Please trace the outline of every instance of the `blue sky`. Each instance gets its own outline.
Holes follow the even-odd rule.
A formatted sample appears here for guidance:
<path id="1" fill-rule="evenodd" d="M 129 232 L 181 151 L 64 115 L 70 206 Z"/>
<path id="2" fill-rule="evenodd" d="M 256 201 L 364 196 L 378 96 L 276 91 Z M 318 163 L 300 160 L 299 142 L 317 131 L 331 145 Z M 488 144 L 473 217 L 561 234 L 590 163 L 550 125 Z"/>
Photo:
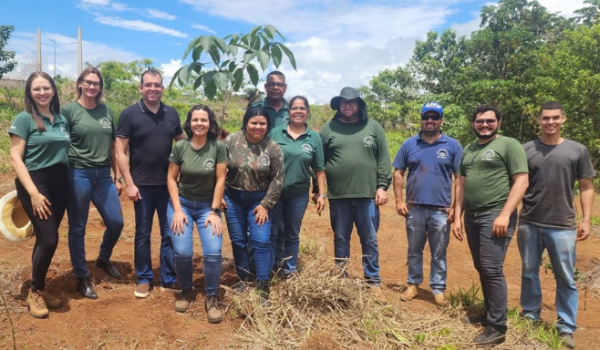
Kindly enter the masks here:
<path id="1" fill-rule="evenodd" d="M 5 5 L 0 14 L 0 24 L 14 25 L 15 29 L 7 48 L 16 51 L 20 67 L 13 75 L 26 75 L 31 71 L 36 55 L 36 31 L 38 27 L 42 29 L 42 53 L 43 69 L 49 72 L 74 77 L 76 73 L 77 26 L 82 26 L 83 46 L 83 61 L 95 64 L 108 60 L 129 61 L 142 58 L 150 58 L 164 71 L 167 79 L 181 66 L 183 53 L 188 43 L 197 36 L 211 34 L 221 37 L 234 33 L 245 33 L 258 24 L 273 24 L 286 36 L 287 44 L 295 53 L 299 69 L 295 72 L 286 60 L 280 68 L 287 75 L 288 95 L 303 94 L 313 102 L 327 102 L 345 86 L 357 86 L 368 83 L 369 79 L 383 69 L 396 67 L 407 62 L 411 56 L 415 41 L 424 39 L 429 30 L 441 31 L 451 27 L 461 34 L 467 35 L 478 28 L 480 7 L 494 2 L 475 0 L 466 1 L 454 0 L 255 0 L 56 0 L 29 0 L 15 1 L 9 0 L 10 7 Z M 539 0 L 549 10 L 567 15 L 583 6 L 583 0 Z M 54 67 L 54 42 L 56 42 L 56 67 Z"/>

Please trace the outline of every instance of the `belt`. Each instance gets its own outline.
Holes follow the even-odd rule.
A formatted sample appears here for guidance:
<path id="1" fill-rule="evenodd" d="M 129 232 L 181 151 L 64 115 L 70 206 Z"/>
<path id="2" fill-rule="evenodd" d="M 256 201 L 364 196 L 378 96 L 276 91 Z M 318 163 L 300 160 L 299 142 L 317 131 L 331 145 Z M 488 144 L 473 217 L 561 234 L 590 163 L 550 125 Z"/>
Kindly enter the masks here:
<path id="1" fill-rule="evenodd" d="M 411 204 L 408 206 L 413 207 L 421 208 L 425 209 L 442 211 L 446 212 L 448 208 L 444 207 L 436 206 L 432 205 L 416 204 Z"/>

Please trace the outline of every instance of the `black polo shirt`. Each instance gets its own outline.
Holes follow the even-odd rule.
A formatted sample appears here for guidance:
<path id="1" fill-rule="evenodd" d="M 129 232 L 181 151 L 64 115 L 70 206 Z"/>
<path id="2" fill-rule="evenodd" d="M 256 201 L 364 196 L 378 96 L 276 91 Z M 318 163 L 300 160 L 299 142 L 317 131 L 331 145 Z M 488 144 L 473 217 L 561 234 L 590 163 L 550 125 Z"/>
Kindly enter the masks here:
<path id="1" fill-rule="evenodd" d="M 125 109 L 120 115 L 115 136 L 129 139 L 129 161 L 131 175 L 136 186 L 143 186 L 166 185 L 169 160 L 174 138 L 183 133 L 178 113 L 175 109 L 162 103 L 156 114 L 146 108 L 142 100 Z"/>

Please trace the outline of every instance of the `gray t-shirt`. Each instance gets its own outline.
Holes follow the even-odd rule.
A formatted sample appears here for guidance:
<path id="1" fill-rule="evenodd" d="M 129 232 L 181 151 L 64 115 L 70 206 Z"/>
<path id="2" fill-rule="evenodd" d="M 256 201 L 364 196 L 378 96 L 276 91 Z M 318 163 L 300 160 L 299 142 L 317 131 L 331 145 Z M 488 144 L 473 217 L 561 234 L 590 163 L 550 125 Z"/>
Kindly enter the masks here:
<path id="1" fill-rule="evenodd" d="M 526 152 L 529 170 L 529 186 L 524 196 L 522 209 L 520 215 L 520 220 L 542 227 L 562 229 L 576 229 L 574 203 L 574 186 L 576 179 L 593 178 L 595 174 L 588 150 L 582 144 L 566 139 L 562 143 L 555 145 L 545 145 L 540 139 L 524 143 L 524 148 Z"/>

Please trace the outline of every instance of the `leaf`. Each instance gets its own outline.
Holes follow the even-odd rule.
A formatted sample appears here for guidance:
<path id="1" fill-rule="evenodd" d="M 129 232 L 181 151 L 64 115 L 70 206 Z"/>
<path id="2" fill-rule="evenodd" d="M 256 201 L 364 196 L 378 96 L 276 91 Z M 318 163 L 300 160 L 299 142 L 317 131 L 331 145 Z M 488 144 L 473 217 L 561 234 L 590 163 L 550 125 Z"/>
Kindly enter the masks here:
<path id="1" fill-rule="evenodd" d="M 251 37 L 254 37 L 256 34 L 262 27 L 263 26 L 259 25 L 255 27 L 249 32 L 249 36 Z"/>
<path id="2" fill-rule="evenodd" d="M 217 87 L 214 80 L 211 80 L 209 84 L 207 86 L 205 83 L 204 88 L 204 92 L 208 99 L 212 100 L 216 95 L 217 91 Z"/>
<path id="3" fill-rule="evenodd" d="M 233 91 L 235 92 L 239 91 L 240 88 L 243 82 L 243 69 L 239 69 L 238 67 L 238 69 L 234 71 L 233 76 L 234 76 Z"/>
<path id="4" fill-rule="evenodd" d="M 217 72 L 214 76 L 213 81 L 215 82 L 216 86 L 219 91 L 226 91 L 229 84 L 229 80 L 226 74 L 222 72 Z"/>
<path id="5" fill-rule="evenodd" d="M 176 81 L 180 84 L 178 85 L 183 85 L 179 77 L 180 73 L 185 66 L 180 68 L 179 68 L 174 74 L 169 85 L 169 89 L 171 89 L 175 81 Z"/>
<path id="6" fill-rule="evenodd" d="M 277 45 L 283 51 L 290 61 L 290 62 L 295 70 L 297 69 L 296 67 L 296 63 L 294 55 L 291 50 L 289 50 L 286 46 L 281 43 L 278 43 Z"/>
<path id="7" fill-rule="evenodd" d="M 205 73 L 202 77 L 202 85 L 206 86 L 205 87 L 210 84 L 213 80 L 214 77 L 217 72 L 218 71 L 212 70 L 214 71 L 209 71 Z"/>
<path id="8" fill-rule="evenodd" d="M 282 52 L 278 45 L 272 45 L 271 48 L 271 57 L 273 61 L 275 67 L 278 68 L 281 63 L 282 57 Z"/>
<path id="9" fill-rule="evenodd" d="M 261 40 L 260 41 L 260 36 L 253 36 L 251 40 L 249 45 L 250 47 L 250 49 L 256 50 L 260 50 Z"/>
<path id="10" fill-rule="evenodd" d="M 266 70 L 268 66 L 270 61 L 270 57 L 267 52 L 260 50 L 262 51 L 257 51 L 256 54 L 258 60 L 261 65 L 262 70 L 264 71 Z"/>
<path id="11" fill-rule="evenodd" d="M 193 89 L 196 90 L 202 85 L 203 75 L 205 74 L 202 74 L 195 80 L 193 85 Z"/>
<path id="12" fill-rule="evenodd" d="M 214 41 L 214 37 L 212 36 L 202 36 L 200 39 L 200 44 L 203 49 L 203 51 L 208 52 L 210 51 Z"/>
<path id="13" fill-rule="evenodd" d="M 232 56 L 237 56 L 238 51 L 238 47 L 235 45 L 229 45 L 229 52 L 230 52 Z"/>
<path id="14" fill-rule="evenodd" d="M 215 46 L 212 46 L 209 52 L 209 56 L 210 55 L 213 62 L 216 66 L 219 66 L 219 64 L 221 57 L 220 53 L 218 49 L 215 44 Z"/>
<path id="15" fill-rule="evenodd" d="M 276 32 L 277 32 L 277 29 L 272 25 L 268 25 L 264 27 L 264 31 L 266 35 L 268 35 L 271 40 L 273 40 Z"/>
<path id="16" fill-rule="evenodd" d="M 251 64 L 247 64 L 246 69 L 249 75 L 251 81 L 254 86 L 258 86 L 259 74 L 256 68 Z"/>
<path id="17" fill-rule="evenodd" d="M 224 60 L 220 65 L 221 70 L 224 69 L 225 66 L 229 65 L 229 64 L 231 61 L 231 59 L 226 59 L 228 60 Z"/>
<path id="18" fill-rule="evenodd" d="M 192 52 L 192 60 L 195 62 L 199 61 L 202 52 L 202 48 L 203 47 L 199 46 L 195 48 L 194 48 Z"/>
<path id="19" fill-rule="evenodd" d="M 186 49 L 186 50 L 184 53 L 182 60 L 184 60 L 186 59 L 188 54 L 197 46 L 202 36 L 200 36 L 192 40 Z"/>
<path id="20" fill-rule="evenodd" d="M 182 85 L 190 83 L 189 82 L 190 74 L 190 65 L 185 65 L 178 70 L 178 78 Z"/>
<path id="21" fill-rule="evenodd" d="M 236 68 L 237 67 L 235 62 L 233 61 L 235 60 L 231 60 L 231 62 L 229 64 L 229 70 L 230 72 L 234 72 Z"/>
<path id="22" fill-rule="evenodd" d="M 247 50 L 244 54 L 244 58 L 243 59 L 244 63 L 249 63 L 256 55 L 256 53 L 255 52 L 251 50 Z"/>
<path id="23" fill-rule="evenodd" d="M 214 43 L 223 53 L 228 54 L 230 53 L 229 49 L 229 45 L 228 45 L 221 39 L 217 37 L 214 38 Z"/>

